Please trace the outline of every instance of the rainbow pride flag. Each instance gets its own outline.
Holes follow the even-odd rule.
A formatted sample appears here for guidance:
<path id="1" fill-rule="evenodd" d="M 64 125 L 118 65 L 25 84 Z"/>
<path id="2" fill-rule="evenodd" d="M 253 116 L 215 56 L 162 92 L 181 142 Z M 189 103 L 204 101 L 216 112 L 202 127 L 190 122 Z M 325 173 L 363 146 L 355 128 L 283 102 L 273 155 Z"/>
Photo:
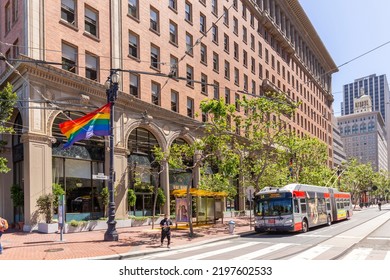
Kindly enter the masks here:
<path id="1" fill-rule="evenodd" d="M 60 129 L 62 134 L 63 134 L 67 137 L 68 141 L 64 146 L 65 149 L 69 147 L 76 142 L 84 139 L 88 139 L 95 135 L 96 136 L 105 136 L 110 135 L 110 111 L 111 103 L 109 103 L 104 106 L 82 117 L 75 120 L 70 120 L 59 124 Z"/>

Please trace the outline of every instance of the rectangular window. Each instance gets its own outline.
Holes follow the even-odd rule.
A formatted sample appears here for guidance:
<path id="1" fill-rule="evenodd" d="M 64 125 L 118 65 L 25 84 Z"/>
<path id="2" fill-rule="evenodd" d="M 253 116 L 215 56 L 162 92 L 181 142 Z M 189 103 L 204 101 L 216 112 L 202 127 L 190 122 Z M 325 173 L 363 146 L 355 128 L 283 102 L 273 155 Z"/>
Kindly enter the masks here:
<path id="1" fill-rule="evenodd" d="M 262 54 L 262 43 L 260 42 L 258 42 L 258 56 L 260 57 L 264 56 Z"/>
<path id="2" fill-rule="evenodd" d="M 217 26 L 213 24 L 212 29 L 212 39 L 214 43 L 218 43 L 218 28 Z"/>
<path id="3" fill-rule="evenodd" d="M 229 53 L 229 36 L 226 34 L 224 34 L 224 50 Z"/>
<path id="4" fill-rule="evenodd" d="M 234 83 L 237 85 L 239 85 L 239 69 L 235 67 L 234 70 Z"/>
<path id="5" fill-rule="evenodd" d="M 208 88 L 207 84 L 208 82 L 207 75 L 206 75 L 202 73 L 201 74 L 201 93 L 207 95 L 208 93 Z"/>
<path id="6" fill-rule="evenodd" d="M 201 61 L 203 63 L 207 65 L 207 46 L 205 44 L 201 43 L 200 49 Z"/>
<path id="7" fill-rule="evenodd" d="M 225 104 L 230 104 L 230 90 L 229 88 L 225 88 Z"/>
<path id="8" fill-rule="evenodd" d="M 239 100 L 240 102 L 240 97 L 238 93 L 236 93 L 235 96 L 235 105 L 236 111 L 240 112 L 238 111 L 240 111 L 240 107 Z"/>
<path id="9" fill-rule="evenodd" d="M 161 89 L 160 84 L 152 81 L 151 86 L 151 100 L 154 105 L 160 105 L 160 91 Z"/>
<path id="10" fill-rule="evenodd" d="M 244 76 L 244 85 L 243 86 L 245 91 L 248 91 L 248 77 L 245 73 Z"/>
<path id="11" fill-rule="evenodd" d="M 254 58 L 252 56 L 251 59 L 251 70 L 253 74 L 256 74 L 256 63 Z"/>
<path id="12" fill-rule="evenodd" d="M 189 22 L 192 22 L 192 4 L 190 2 L 186 1 L 185 4 L 185 20 Z"/>
<path id="13" fill-rule="evenodd" d="M 200 32 L 204 33 L 205 34 L 207 30 L 206 29 L 206 16 L 202 14 L 200 14 Z"/>
<path id="14" fill-rule="evenodd" d="M 13 22 L 16 22 L 18 18 L 19 10 L 19 3 L 18 5 L 19 0 L 13 0 L 12 4 L 12 8 Z"/>
<path id="15" fill-rule="evenodd" d="M 62 43 L 62 69 L 66 70 L 73 73 L 77 73 L 77 53 L 78 53 L 76 48 L 72 46 Z"/>
<path id="16" fill-rule="evenodd" d="M 85 9 L 85 31 L 90 34 L 94 36 L 98 37 L 98 13 L 95 11 L 87 7 Z"/>
<path id="17" fill-rule="evenodd" d="M 75 0 L 61 0 L 61 19 L 72 25 L 76 25 L 75 20 L 75 8 L 76 8 L 75 4 Z"/>
<path id="18" fill-rule="evenodd" d="M 186 78 L 187 80 L 186 85 L 192 87 L 194 86 L 194 78 L 193 67 L 189 65 L 187 65 L 186 68 Z"/>
<path id="19" fill-rule="evenodd" d="M 248 66 L 248 62 L 247 53 L 244 49 L 243 52 L 243 64 L 246 68 Z"/>
<path id="20" fill-rule="evenodd" d="M 238 34 L 238 22 L 237 18 L 233 17 L 233 31 L 237 36 Z"/>
<path id="21" fill-rule="evenodd" d="M 265 61 L 268 65 L 269 61 L 269 53 L 267 48 L 265 48 Z"/>
<path id="22" fill-rule="evenodd" d="M 176 11 L 177 9 L 177 0 L 169 0 L 169 7 L 174 10 Z"/>
<path id="23" fill-rule="evenodd" d="M 229 26 L 229 11 L 225 6 L 224 8 L 224 24 L 227 26 Z"/>
<path id="24" fill-rule="evenodd" d="M 224 65 L 224 76 L 226 79 L 230 79 L 230 64 L 229 62 L 225 60 Z"/>
<path id="25" fill-rule="evenodd" d="M 186 34 L 186 52 L 191 55 L 193 55 L 193 36 L 191 34 L 187 33 Z"/>
<path id="26" fill-rule="evenodd" d="M 171 110 L 175 112 L 178 112 L 178 92 L 177 92 L 173 90 L 171 90 Z"/>
<path id="27" fill-rule="evenodd" d="M 128 0 L 128 14 L 133 17 L 137 19 L 138 19 L 139 15 L 138 8 L 139 8 L 138 1 L 140 0 Z"/>
<path id="28" fill-rule="evenodd" d="M 259 78 L 262 79 L 263 79 L 263 68 L 260 62 L 259 65 Z"/>
<path id="29" fill-rule="evenodd" d="M 252 81 L 252 94 L 255 95 L 256 95 L 256 83 L 253 79 Z"/>
<path id="30" fill-rule="evenodd" d="M 129 54 L 130 56 L 135 58 L 139 58 L 139 37 L 137 34 L 130 32 L 129 33 Z"/>
<path id="31" fill-rule="evenodd" d="M 219 55 L 217 53 L 213 52 L 213 70 L 217 72 L 219 72 Z"/>
<path id="32" fill-rule="evenodd" d="M 152 44 L 151 47 L 151 51 L 150 55 L 151 61 L 151 67 L 155 68 L 156 69 L 160 69 L 160 51 L 159 47 L 156 46 Z"/>
<path id="33" fill-rule="evenodd" d="M 159 11 L 151 7 L 150 10 L 150 29 L 156 32 L 159 32 Z"/>
<path id="34" fill-rule="evenodd" d="M 235 41 L 234 43 L 234 57 L 238 62 L 239 58 L 239 46 Z"/>
<path id="35" fill-rule="evenodd" d="M 251 48 L 254 52 L 255 50 L 255 38 L 253 34 L 251 34 L 251 40 L 250 42 Z"/>
<path id="36" fill-rule="evenodd" d="M 13 58 L 18 58 L 20 53 L 19 46 L 19 42 L 17 39 L 13 44 L 12 50 L 13 52 Z"/>
<path id="37" fill-rule="evenodd" d="M 187 97 L 187 116 L 191 118 L 194 118 L 194 100 L 191 98 Z"/>
<path id="38" fill-rule="evenodd" d="M 170 22 L 169 26 L 170 34 L 170 42 L 176 45 L 177 45 L 177 24 L 171 21 Z"/>
<path id="39" fill-rule="evenodd" d="M 243 27 L 243 42 L 246 43 L 247 43 L 247 29 L 244 25 Z"/>
<path id="40" fill-rule="evenodd" d="M 218 1 L 216 0 L 211 0 L 211 3 L 212 13 L 217 16 L 218 14 Z"/>
<path id="41" fill-rule="evenodd" d="M 130 94 L 138 98 L 139 98 L 139 80 L 139 76 L 135 74 L 130 73 Z"/>
<path id="42" fill-rule="evenodd" d="M 233 6 L 237 11 L 238 7 L 238 0 L 233 0 Z"/>
<path id="43" fill-rule="evenodd" d="M 245 20 L 247 17 L 247 9 L 245 4 L 243 2 L 242 7 L 242 16 Z"/>
<path id="44" fill-rule="evenodd" d="M 175 57 L 171 55 L 170 58 L 170 75 L 175 78 L 178 78 L 178 58 Z"/>
<path id="45" fill-rule="evenodd" d="M 219 84 L 218 82 L 214 80 L 214 91 L 213 98 L 217 100 L 219 100 L 220 96 L 219 95 Z"/>
<path id="46" fill-rule="evenodd" d="M 85 71 L 86 78 L 96 81 L 98 81 L 98 70 L 97 72 L 98 66 L 98 57 L 94 55 L 86 53 L 86 66 Z"/>

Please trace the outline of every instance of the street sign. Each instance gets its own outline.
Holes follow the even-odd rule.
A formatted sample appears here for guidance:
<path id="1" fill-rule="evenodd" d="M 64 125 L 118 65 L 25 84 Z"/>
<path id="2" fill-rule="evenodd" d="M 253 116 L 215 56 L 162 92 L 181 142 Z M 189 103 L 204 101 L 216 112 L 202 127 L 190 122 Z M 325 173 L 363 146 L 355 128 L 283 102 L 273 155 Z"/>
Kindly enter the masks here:
<path id="1" fill-rule="evenodd" d="M 110 177 L 103 174 L 105 173 L 99 173 L 97 174 L 93 174 L 93 179 L 104 180 L 108 180 L 109 178 Z"/>

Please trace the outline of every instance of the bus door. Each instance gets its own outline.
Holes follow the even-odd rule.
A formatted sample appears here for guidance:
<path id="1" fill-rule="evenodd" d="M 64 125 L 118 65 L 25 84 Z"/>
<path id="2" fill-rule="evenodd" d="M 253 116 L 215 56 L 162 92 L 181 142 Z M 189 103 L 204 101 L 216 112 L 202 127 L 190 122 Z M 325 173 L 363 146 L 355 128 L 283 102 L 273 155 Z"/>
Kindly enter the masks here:
<path id="1" fill-rule="evenodd" d="M 336 203 L 334 195 L 334 190 L 331 188 L 329 188 L 330 198 L 331 210 L 332 218 L 332 222 L 335 221 L 337 221 L 337 210 Z"/>

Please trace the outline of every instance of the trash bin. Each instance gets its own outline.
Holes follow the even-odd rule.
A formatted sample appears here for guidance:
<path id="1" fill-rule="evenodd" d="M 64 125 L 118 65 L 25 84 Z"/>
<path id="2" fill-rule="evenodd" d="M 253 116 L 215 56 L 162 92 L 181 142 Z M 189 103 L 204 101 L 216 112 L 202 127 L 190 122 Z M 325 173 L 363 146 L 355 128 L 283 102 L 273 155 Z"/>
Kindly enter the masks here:
<path id="1" fill-rule="evenodd" d="M 231 220 L 232 221 L 229 221 L 228 225 L 229 233 L 232 234 L 234 233 L 235 223 L 235 222 Z"/>

